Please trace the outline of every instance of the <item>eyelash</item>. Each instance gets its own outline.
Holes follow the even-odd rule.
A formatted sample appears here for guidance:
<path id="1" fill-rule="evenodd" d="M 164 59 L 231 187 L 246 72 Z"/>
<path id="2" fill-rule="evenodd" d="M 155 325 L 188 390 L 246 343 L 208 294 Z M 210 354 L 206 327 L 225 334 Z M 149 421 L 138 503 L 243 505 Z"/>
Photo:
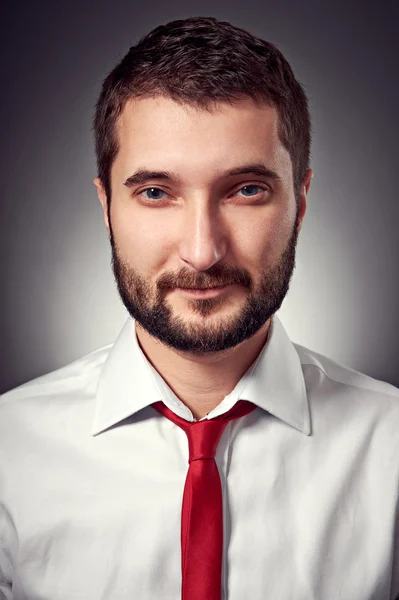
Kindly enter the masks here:
<path id="1" fill-rule="evenodd" d="M 258 188 L 264 192 L 270 192 L 270 188 L 267 186 L 263 186 L 256 184 L 246 184 L 237 190 L 233 195 L 235 195 L 242 190 L 247 187 L 253 187 Z M 144 189 L 137 193 L 139 197 L 147 191 L 152 190 L 158 190 L 166 194 L 168 193 L 160 188 L 153 186 L 151 186 Z M 145 198 L 147 204 L 161 204 L 167 200 L 165 198 L 155 199 Z M 258 197 L 257 196 L 262 193 L 260 192 L 252 196 L 242 196 L 243 198 L 247 198 L 249 199 Z"/>

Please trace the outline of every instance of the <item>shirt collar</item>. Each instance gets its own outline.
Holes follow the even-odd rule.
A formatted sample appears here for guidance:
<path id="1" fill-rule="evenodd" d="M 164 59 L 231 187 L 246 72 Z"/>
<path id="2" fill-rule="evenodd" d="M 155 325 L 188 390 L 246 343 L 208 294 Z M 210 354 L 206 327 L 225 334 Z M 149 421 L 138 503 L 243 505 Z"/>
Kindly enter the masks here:
<path id="1" fill-rule="evenodd" d="M 254 368 L 250 368 L 237 385 L 241 390 L 238 398 L 250 401 L 259 407 L 297 429 L 306 435 L 310 434 L 310 416 L 305 384 L 301 363 L 297 352 L 277 315 L 273 315 L 271 321 L 267 340 L 256 360 Z M 141 350 L 137 339 L 134 319 L 129 317 L 117 339 L 111 348 L 102 369 L 97 390 L 95 413 L 91 432 L 94 436 L 155 402 L 164 399 L 154 376 L 154 371 L 160 377 Z M 167 385 L 162 378 L 163 386 Z"/>

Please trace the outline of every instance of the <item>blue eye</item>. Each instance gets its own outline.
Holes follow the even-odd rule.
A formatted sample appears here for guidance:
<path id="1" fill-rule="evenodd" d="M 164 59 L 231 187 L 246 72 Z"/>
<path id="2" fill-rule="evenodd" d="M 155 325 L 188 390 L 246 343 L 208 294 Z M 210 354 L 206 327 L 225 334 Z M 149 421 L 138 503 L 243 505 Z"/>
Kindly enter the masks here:
<path id="1" fill-rule="evenodd" d="M 256 193 L 249 194 L 249 196 L 247 196 L 244 194 L 245 197 L 250 197 L 259 194 L 259 190 L 263 190 L 264 189 L 259 186 L 255 185 L 247 185 L 242 188 L 238 191 L 240 192 L 244 190 L 258 190 L 254 192 Z"/>
<path id="2" fill-rule="evenodd" d="M 155 194 L 155 197 L 148 197 L 147 195 L 147 199 L 152 200 L 160 200 L 164 198 L 158 194 L 166 194 L 161 189 L 154 187 L 151 188 L 147 188 L 147 189 L 142 191 L 141 193 L 144 194 L 146 193 Z"/>
<path id="3" fill-rule="evenodd" d="M 150 187 L 152 188 L 147 188 L 141 191 L 139 195 L 143 195 L 146 200 L 155 202 L 163 200 L 168 195 L 164 191 L 159 188 L 155 187 Z M 243 197 L 251 198 L 259 195 L 262 191 L 265 192 L 266 190 L 262 186 L 249 184 L 249 185 L 244 186 L 238 190 L 237 195 L 242 193 Z"/>

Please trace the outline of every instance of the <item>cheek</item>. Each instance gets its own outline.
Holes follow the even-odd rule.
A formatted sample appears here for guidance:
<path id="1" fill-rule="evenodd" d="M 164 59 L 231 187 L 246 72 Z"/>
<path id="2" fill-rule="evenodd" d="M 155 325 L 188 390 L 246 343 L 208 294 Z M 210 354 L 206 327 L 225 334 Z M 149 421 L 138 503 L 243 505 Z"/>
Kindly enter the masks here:
<path id="1" fill-rule="evenodd" d="M 243 221 L 235 228 L 235 247 L 238 253 L 244 260 L 246 258 L 253 262 L 255 268 L 259 268 L 259 265 L 268 265 L 274 262 L 281 254 L 285 248 L 293 226 L 288 214 L 282 214 L 277 211 L 274 213 L 261 214 L 255 219 L 251 219 L 243 227 Z"/>
<path id="2" fill-rule="evenodd" d="M 169 235 L 162 220 L 158 220 L 153 218 L 146 218 L 141 215 L 135 214 L 135 211 L 120 211 L 115 208 L 111 213 L 112 225 L 115 241 L 121 257 L 125 260 L 133 267 L 141 271 L 147 271 L 163 262 L 167 256 Z"/>

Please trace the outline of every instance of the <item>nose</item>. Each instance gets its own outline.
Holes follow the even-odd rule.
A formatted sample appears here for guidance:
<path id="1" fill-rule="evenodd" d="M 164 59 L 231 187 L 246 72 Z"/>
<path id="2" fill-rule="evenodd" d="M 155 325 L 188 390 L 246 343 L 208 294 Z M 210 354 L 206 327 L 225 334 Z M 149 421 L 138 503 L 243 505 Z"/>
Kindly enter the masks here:
<path id="1" fill-rule="evenodd" d="M 227 250 L 227 239 L 226 228 L 223 222 L 218 208 L 205 201 L 202 203 L 193 203 L 185 210 L 180 237 L 180 256 L 183 261 L 199 271 L 205 271 L 224 258 Z"/>

